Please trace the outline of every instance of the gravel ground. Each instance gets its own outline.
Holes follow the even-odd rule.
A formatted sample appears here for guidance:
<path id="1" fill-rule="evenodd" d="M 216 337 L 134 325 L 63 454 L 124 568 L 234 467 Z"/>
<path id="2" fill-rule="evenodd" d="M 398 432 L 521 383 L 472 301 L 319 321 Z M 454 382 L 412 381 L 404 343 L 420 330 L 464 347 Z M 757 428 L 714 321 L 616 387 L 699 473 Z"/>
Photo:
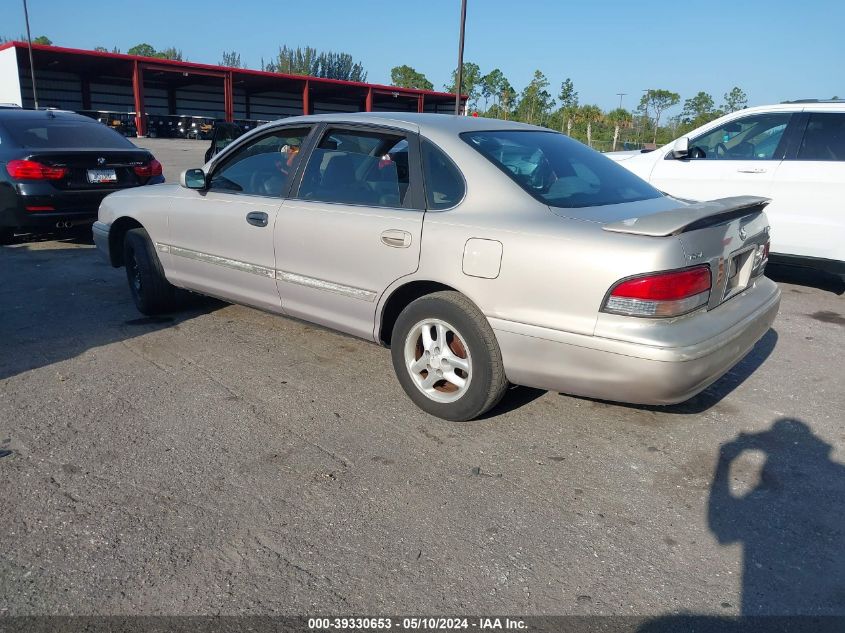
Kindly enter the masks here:
<path id="1" fill-rule="evenodd" d="M 435 419 L 414 408 L 393 377 L 388 350 L 310 325 L 236 306 L 209 302 L 170 317 L 142 319 L 131 303 L 123 271 L 106 266 L 83 234 L 24 239 L 0 250 L 0 484 L 3 494 L 0 614 L 316 614 L 339 613 L 696 614 L 845 613 L 845 439 L 842 353 L 845 333 L 842 287 L 828 280 L 781 271 L 783 306 L 773 329 L 729 375 L 688 403 L 670 408 L 631 407 L 517 388 L 485 419 L 460 425 Z M 170 179 L 175 169 L 197 165 L 194 153 L 206 143 L 153 140 Z"/>

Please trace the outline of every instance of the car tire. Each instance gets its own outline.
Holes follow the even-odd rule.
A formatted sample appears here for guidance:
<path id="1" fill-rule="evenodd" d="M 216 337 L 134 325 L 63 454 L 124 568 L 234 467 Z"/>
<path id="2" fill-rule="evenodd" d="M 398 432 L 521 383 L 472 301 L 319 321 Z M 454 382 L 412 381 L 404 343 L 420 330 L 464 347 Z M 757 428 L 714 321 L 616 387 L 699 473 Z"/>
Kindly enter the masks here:
<path id="1" fill-rule="evenodd" d="M 178 289 L 167 281 L 161 264 L 146 230 L 141 227 L 127 231 L 124 241 L 124 265 L 126 269 L 127 279 L 133 300 L 138 310 L 145 315 L 155 315 L 174 310 L 178 303 Z"/>
<path id="2" fill-rule="evenodd" d="M 451 421 L 467 421 L 480 416 L 498 403 L 508 387 L 500 349 L 487 319 L 472 302 L 458 292 L 443 291 L 424 296 L 410 303 L 400 314 L 394 326 L 391 339 L 391 356 L 397 377 L 405 392 L 416 405 L 429 414 Z"/>

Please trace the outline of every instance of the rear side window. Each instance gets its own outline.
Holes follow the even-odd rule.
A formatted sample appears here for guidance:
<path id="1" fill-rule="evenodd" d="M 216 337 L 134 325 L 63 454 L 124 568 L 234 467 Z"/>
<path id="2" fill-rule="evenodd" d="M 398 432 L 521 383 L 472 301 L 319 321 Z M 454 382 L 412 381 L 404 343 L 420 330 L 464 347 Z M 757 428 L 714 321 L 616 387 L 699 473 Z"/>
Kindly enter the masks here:
<path id="1" fill-rule="evenodd" d="M 345 204 L 401 208 L 405 206 L 410 184 L 408 141 L 403 136 L 387 133 L 344 130 L 328 130 L 309 158 L 302 180 L 298 197 L 302 199 Z"/>
<path id="2" fill-rule="evenodd" d="M 577 141 L 558 133 L 538 131 L 515 131 L 500 131 L 469 132 L 461 135 L 463 139 L 503 171 L 534 197 L 548 205 L 563 208 L 572 208 L 610 205 L 663 197 L 659 191 L 623 167 Z"/>
<path id="3" fill-rule="evenodd" d="M 464 180 L 460 172 L 453 162 L 440 150 L 430 142 L 423 138 L 421 147 L 427 204 L 427 208 L 431 210 L 439 210 L 451 208 L 458 204 L 463 198 L 465 194 L 465 187 Z"/>
<path id="4" fill-rule="evenodd" d="M 808 123 L 797 156 L 798 160 L 835 161 L 845 161 L 845 113 L 815 113 L 809 115 Z"/>
<path id="5" fill-rule="evenodd" d="M 136 148 L 133 144 L 116 132 L 97 122 L 79 121 L 58 118 L 52 119 L 46 115 L 42 118 L 24 117 L 5 120 L 5 124 L 8 134 L 18 147 L 34 149 L 49 149 L 53 148 L 70 149 L 94 148 L 99 149 L 119 149 Z"/>

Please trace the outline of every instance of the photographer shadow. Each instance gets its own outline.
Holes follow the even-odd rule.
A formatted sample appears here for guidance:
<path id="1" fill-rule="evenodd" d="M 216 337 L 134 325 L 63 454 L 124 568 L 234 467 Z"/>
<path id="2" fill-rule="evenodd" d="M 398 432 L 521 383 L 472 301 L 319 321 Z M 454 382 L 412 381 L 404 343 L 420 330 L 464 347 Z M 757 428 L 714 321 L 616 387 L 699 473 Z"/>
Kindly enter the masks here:
<path id="1" fill-rule="evenodd" d="M 684 630 L 715 631 L 780 630 L 768 616 L 845 616 L 845 466 L 830 459 L 832 447 L 814 434 L 807 424 L 797 419 L 781 418 L 768 431 L 752 434 L 743 434 L 721 446 L 710 492 L 708 511 L 708 527 L 721 545 L 740 543 L 743 547 L 742 590 L 740 611 L 741 619 L 689 615 L 667 616 L 650 621 L 640 628 L 641 633 Z M 755 486 L 745 494 L 736 494 L 732 489 L 731 469 L 741 455 L 751 450 L 765 459 Z M 812 630 L 826 630 L 825 624 L 842 626 L 843 620 L 812 620 Z M 801 617 L 790 624 L 800 626 Z"/>

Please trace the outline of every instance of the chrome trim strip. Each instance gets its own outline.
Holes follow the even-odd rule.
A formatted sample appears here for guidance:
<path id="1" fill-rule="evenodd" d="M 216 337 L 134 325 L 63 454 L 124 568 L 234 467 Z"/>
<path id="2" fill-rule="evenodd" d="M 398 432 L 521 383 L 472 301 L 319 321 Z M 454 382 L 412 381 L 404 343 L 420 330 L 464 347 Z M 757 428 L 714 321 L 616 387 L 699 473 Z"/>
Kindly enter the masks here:
<path id="1" fill-rule="evenodd" d="M 369 302 L 374 302 L 378 294 L 373 291 L 345 285 L 286 271 L 273 269 L 245 262 L 166 244 L 156 243 L 156 247 L 159 252 L 165 253 L 207 263 L 226 267 L 243 272 L 254 274 L 307 287 L 330 292 Z"/>
<path id="2" fill-rule="evenodd" d="M 363 300 L 369 302 L 373 302 L 377 296 L 376 292 L 319 279 L 285 271 L 276 270 L 276 280 L 284 281 L 308 287 L 332 292 L 353 298 Z"/>
<path id="3" fill-rule="evenodd" d="M 171 255 L 178 256 L 194 260 L 226 267 L 243 272 L 249 273 L 271 278 L 275 278 L 275 270 L 273 269 L 237 260 L 222 257 L 185 248 L 162 244 L 157 244 L 157 247 L 164 252 L 164 248 L 168 249 Z"/>

